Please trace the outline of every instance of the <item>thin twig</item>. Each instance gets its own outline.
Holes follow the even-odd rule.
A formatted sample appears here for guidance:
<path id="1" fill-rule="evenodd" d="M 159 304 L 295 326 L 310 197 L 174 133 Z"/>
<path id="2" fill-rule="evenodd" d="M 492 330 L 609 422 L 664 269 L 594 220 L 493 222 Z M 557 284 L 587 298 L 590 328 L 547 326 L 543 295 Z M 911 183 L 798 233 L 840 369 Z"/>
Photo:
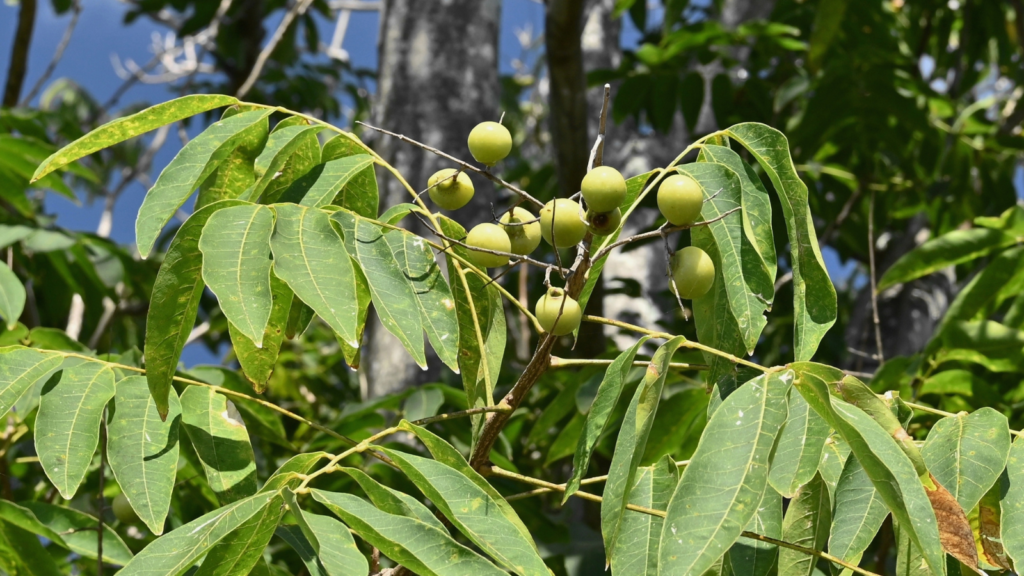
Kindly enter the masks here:
<path id="1" fill-rule="evenodd" d="M 297 0 L 285 14 L 268 43 L 259 54 L 248 76 L 236 93 L 236 98 L 242 98 L 249 92 L 259 77 L 265 64 L 295 18 L 300 15 L 304 14 L 314 0 Z"/>
<path id="2" fill-rule="evenodd" d="M 869 201 L 868 230 L 868 240 L 870 283 L 872 310 L 875 337 L 877 350 L 876 354 L 879 365 L 884 363 L 884 358 L 879 315 L 878 310 L 875 253 L 874 224 L 874 215 L 876 192 L 872 189 Z"/>
<path id="3" fill-rule="evenodd" d="M 513 501 L 552 492 L 564 492 L 566 488 L 566 484 L 558 484 L 559 489 L 549 488 L 540 488 L 527 492 L 506 497 L 505 501 Z M 608 475 L 602 475 L 583 479 L 579 482 L 581 486 L 589 485 L 604 482 L 608 479 Z M 691 462 L 689 460 L 675 462 L 676 467 L 679 468 L 686 466 Z"/>
<path id="4" fill-rule="evenodd" d="M 581 366 L 608 366 L 615 360 L 597 359 L 568 359 L 555 356 L 551 356 L 550 361 L 550 368 L 554 369 L 559 368 L 565 368 Z M 670 362 L 669 368 L 680 370 L 706 370 L 710 368 L 705 365 L 680 362 Z M 650 364 L 650 361 L 637 360 L 632 363 L 633 366 L 646 366 Z"/>
<path id="5" fill-rule="evenodd" d="M 459 165 L 462 169 L 474 172 L 481 175 L 518 195 L 525 200 L 540 208 L 545 205 L 525 191 L 513 185 L 485 170 L 479 168 L 467 162 L 458 159 L 438 149 L 417 141 L 406 136 L 381 128 L 376 127 L 361 121 L 357 121 L 356 123 L 370 129 L 398 139 L 424 149 Z"/>
<path id="6" fill-rule="evenodd" d="M 634 235 L 617 241 L 600 249 L 595 256 L 593 260 L 597 260 L 605 256 L 615 248 L 629 243 L 648 239 L 660 237 L 666 234 L 674 232 L 712 224 L 740 210 L 742 207 L 736 207 L 712 219 L 681 226 L 676 226 Z"/>
<path id="7" fill-rule="evenodd" d="M 915 410 L 942 416 L 947 417 L 955 417 L 959 415 L 939 409 L 916 403 L 903 400 L 903 403 L 907 406 Z M 1024 437 L 1024 432 L 1011 429 L 1008 431 L 1013 435 L 1019 437 Z"/>
<path id="8" fill-rule="evenodd" d="M 757 540 L 824 559 L 864 576 L 881 576 L 844 561 L 828 553 L 747 531 L 744 531 L 740 534 L 744 537 Z M 492 466 L 484 470 L 489 474 L 514 480 L 555 491 L 565 492 L 565 485 L 554 484 Z M 626 503 L 625 509 L 665 519 L 667 515 L 665 511 Z M 571 495 L 595 502 L 603 502 L 603 497 L 594 494 L 578 491 Z"/>
<path id="9" fill-rule="evenodd" d="M 52 74 L 63 55 L 71 39 L 73 33 L 76 27 L 82 10 L 80 0 L 74 0 L 72 8 L 72 14 L 71 19 L 56 49 L 53 57 L 47 67 L 28 93 L 21 101 L 22 106 L 28 105 L 34 98 L 42 87 Z"/>

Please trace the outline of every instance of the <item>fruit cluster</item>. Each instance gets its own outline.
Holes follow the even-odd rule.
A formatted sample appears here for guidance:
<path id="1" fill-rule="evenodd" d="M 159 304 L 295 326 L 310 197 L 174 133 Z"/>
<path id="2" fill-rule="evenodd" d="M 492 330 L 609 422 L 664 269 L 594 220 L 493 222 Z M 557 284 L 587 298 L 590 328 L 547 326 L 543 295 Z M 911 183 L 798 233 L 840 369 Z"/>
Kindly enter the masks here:
<path id="1" fill-rule="evenodd" d="M 580 193 L 587 209 L 571 198 L 556 198 L 543 206 L 538 217 L 525 208 L 515 206 L 502 216 L 498 224 L 488 223 L 479 224 L 470 230 L 464 243 L 471 249 L 471 261 L 478 267 L 489 268 L 507 266 L 511 255 L 527 256 L 538 247 L 542 238 L 556 249 L 578 245 L 589 233 L 595 236 L 608 236 L 618 231 L 622 220 L 621 207 L 627 195 L 626 181 L 619 171 L 606 165 L 592 168 L 582 180 Z M 699 218 L 704 200 L 702 188 L 691 176 L 676 173 L 661 182 L 657 197 L 659 209 L 670 225 L 687 227 Z M 700 248 L 689 246 L 675 253 L 671 260 L 672 290 L 682 298 L 696 299 L 707 293 L 714 282 L 715 268 L 712 259 Z M 581 306 L 562 289 L 552 287 L 536 302 L 536 316 L 543 329 L 556 335 L 570 334 L 579 326 L 582 316 Z M 466 171 L 442 168 L 428 179 L 428 193 L 434 204 L 445 210 L 457 210 L 470 202 L 476 190 Z M 469 151 L 476 160 L 490 167 L 505 158 L 512 149 L 512 137 L 501 123 L 483 122 L 473 129 L 468 138 Z"/>

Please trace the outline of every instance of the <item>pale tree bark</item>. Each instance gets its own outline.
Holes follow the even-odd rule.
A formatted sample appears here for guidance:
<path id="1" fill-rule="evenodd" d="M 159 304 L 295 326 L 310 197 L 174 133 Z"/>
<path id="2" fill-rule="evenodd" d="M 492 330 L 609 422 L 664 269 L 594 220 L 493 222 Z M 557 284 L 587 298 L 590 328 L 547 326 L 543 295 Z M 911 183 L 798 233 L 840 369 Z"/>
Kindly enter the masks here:
<path id="1" fill-rule="evenodd" d="M 500 0 L 384 0 L 381 13 L 379 50 L 378 87 L 373 120 L 378 125 L 440 149 L 460 158 L 472 161 L 467 145 L 467 137 L 472 128 L 481 121 L 499 119 L 498 43 L 501 5 Z M 376 317 L 372 316 L 368 325 L 360 376 L 364 383 L 364 397 L 377 397 L 438 378 L 440 363 L 436 357 L 428 357 L 430 368 L 425 372 L 415 364 L 396 338 L 386 331 Z M 370 144 L 390 163 L 397 168 L 417 191 L 423 190 L 430 175 L 450 165 L 431 153 L 393 139 L 379 138 Z M 498 200 L 493 186 L 483 178 L 473 177 L 476 193 L 472 202 L 453 215 L 467 228 L 491 218 L 490 204 Z M 379 171 L 382 208 L 413 200 L 399 182 Z"/>

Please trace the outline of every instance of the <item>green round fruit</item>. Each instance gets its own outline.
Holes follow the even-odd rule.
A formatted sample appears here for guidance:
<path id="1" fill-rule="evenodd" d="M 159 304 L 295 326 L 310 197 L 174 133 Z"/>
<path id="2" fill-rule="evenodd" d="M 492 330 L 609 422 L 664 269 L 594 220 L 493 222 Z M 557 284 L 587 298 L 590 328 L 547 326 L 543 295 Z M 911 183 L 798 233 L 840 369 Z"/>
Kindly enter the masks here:
<path id="1" fill-rule="evenodd" d="M 615 208 L 612 212 L 597 213 L 592 210 L 587 211 L 587 220 L 589 229 L 594 235 L 605 236 L 611 234 L 617 230 L 621 222 L 621 209 Z"/>
<path id="2" fill-rule="evenodd" d="M 693 246 L 689 246 L 675 253 L 671 260 L 671 272 L 677 294 L 682 298 L 692 300 L 704 296 L 711 288 L 715 279 L 715 266 L 711 258 L 701 249 Z"/>
<path id="3" fill-rule="evenodd" d="M 549 202 L 541 209 L 540 216 L 541 234 L 548 243 L 558 248 L 562 248 L 576 245 L 586 236 L 587 226 L 580 218 L 580 206 L 577 202 L 567 199 L 557 199 Z"/>
<path id="4" fill-rule="evenodd" d="M 124 494 L 118 494 L 113 500 L 111 506 L 113 512 L 116 518 L 121 522 L 127 524 L 136 524 L 140 519 L 127 498 Z"/>
<path id="5" fill-rule="evenodd" d="M 431 176 L 428 180 L 428 193 L 432 201 L 441 208 L 447 210 L 455 210 L 464 206 L 473 198 L 475 190 L 472 181 L 466 172 L 460 171 L 456 177 L 451 178 L 457 171 L 453 169 L 442 169 Z"/>
<path id="6" fill-rule="evenodd" d="M 507 128 L 496 122 L 489 121 L 478 124 L 470 133 L 468 139 L 468 147 L 473 157 L 479 162 L 491 166 L 503 159 L 508 155 L 512 147 L 512 138 Z"/>
<path id="7" fill-rule="evenodd" d="M 544 330 L 558 336 L 566 335 L 574 331 L 580 324 L 582 316 L 582 311 L 577 301 L 566 295 L 563 289 L 551 287 L 537 302 L 535 308 L 536 317 Z"/>
<path id="8" fill-rule="evenodd" d="M 673 226 L 683 226 L 693 223 L 699 218 L 703 204 L 703 193 L 699 184 L 690 176 L 677 174 L 666 178 L 661 184 L 657 196 L 657 200 L 660 211 Z"/>
<path id="9" fill-rule="evenodd" d="M 502 215 L 500 221 L 511 242 L 511 252 L 520 255 L 527 255 L 533 252 L 539 245 L 541 241 L 541 226 L 534 214 L 524 208 L 516 207 Z M 528 224 L 508 226 L 510 219 L 512 223 L 530 222 Z"/>
<path id="10" fill-rule="evenodd" d="M 511 241 L 503 228 L 495 224 L 484 223 L 476 226 L 470 231 L 465 242 L 468 246 L 507 253 L 511 252 Z M 508 265 L 509 257 L 490 253 L 470 250 L 470 259 L 475 265 L 482 268 L 497 267 Z"/>
<path id="11" fill-rule="evenodd" d="M 581 185 L 581 193 L 589 209 L 599 213 L 608 212 L 620 207 L 626 195 L 626 182 L 622 175 L 616 169 L 605 166 L 593 168 L 584 178 Z"/>

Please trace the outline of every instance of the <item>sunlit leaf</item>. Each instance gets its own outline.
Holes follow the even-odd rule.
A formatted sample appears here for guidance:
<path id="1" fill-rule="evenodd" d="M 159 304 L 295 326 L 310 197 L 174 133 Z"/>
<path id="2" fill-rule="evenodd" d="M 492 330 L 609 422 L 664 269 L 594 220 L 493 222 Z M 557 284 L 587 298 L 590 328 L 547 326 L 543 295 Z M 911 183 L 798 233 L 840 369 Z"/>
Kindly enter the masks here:
<path id="1" fill-rule="evenodd" d="M 211 548 L 204 562 L 194 576 L 247 576 L 261 558 L 285 511 L 285 502 L 283 494 L 279 491 L 275 491 L 272 498 L 254 514 L 225 536 Z"/>
<path id="2" fill-rule="evenodd" d="M 272 303 L 271 312 L 263 335 L 262 346 L 257 347 L 253 341 L 243 334 L 229 322 L 228 326 L 234 353 L 239 362 L 246 377 L 252 383 L 256 393 L 262 393 L 275 369 L 286 330 L 293 299 L 293 291 L 271 271 L 270 280 Z"/>
<path id="3" fill-rule="evenodd" d="M 278 125 L 271 133 L 264 149 L 255 162 L 257 179 L 247 198 L 250 202 L 260 200 L 266 204 L 275 203 L 290 185 L 321 161 L 321 149 L 316 135 L 324 128 L 318 125 L 306 125 L 304 120 L 294 116 L 300 123 L 284 126 Z"/>
<path id="4" fill-rule="evenodd" d="M 60 535 L 70 551 L 92 559 L 97 558 L 98 544 L 98 535 L 96 528 L 99 522 L 95 516 L 70 508 L 42 502 L 26 502 L 22 504 L 44 525 L 51 531 Z M 133 558 L 132 552 L 114 529 L 105 524 L 103 534 L 103 557 L 112 563 L 119 565 L 125 565 Z"/>
<path id="5" fill-rule="evenodd" d="M 378 206 L 380 195 L 374 167 L 372 164 L 361 169 L 345 184 L 340 193 L 335 196 L 333 203 L 367 218 L 377 218 Z M 327 162 L 343 158 L 368 154 L 372 155 L 372 151 L 358 140 L 354 134 L 339 134 L 324 143 L 322 151 L 322 161 Z"/>
<path id="6" fill-rule="evenodd" d="M 17 346 L 0 348 L 0 417 L 3 417 L 30 388 L 60 366 L 63 360 L 61 355 Z"/>
<path id="7" fill-rule="evenodd" d="M 257 490 L 256 469 L 253 452 L 247 431 L 234 405 L 224 396 L 207 387 L 191 386 L 181 395 L 182 423 L 201 461 L 208 483 L 222 503 L 230 503 L 255 494 Z"/>
<path id="8" fill-rule="evenodd" d="M 348 191 L 346 185 L 361 171 L 372 166 L 372 158 L 365 154 L 328 161 L 316 166 L 293 183 L 280 197 L 280 201 L 297 203 L 310 208 L 319 208 L 332 204 L 348 208 L 347 205 L 362 206 L 368 203 L 361 198 L 350 198 L 344 193 Z M 340 192 L 341 198 L 336 200 Z M 368 217 L 376 217 L 375 213 Z"/>
<path id="9" fill-rule="evenodd" d="M 829 537 L 829 531 L 831 524 L 831 505 L 827 488 L 820 475 L 816 474 L 812 480 L 800 488 L 788 506 L 783 522 L 783 540 L 809 549 L 820 550 L 824 549 Z M 779 551 L 779 574 L 787 576 L 811 576 L 814 572 L 817 558 L 808 554 L 783 547 Z"/>
<path id="10" fill-rule="evenodd" d="M 815 412 L 808 405 L 798 391 L 791 390 L 789 394 L 789 411 L 786 423 L 780 434 L 770 470 L 769 481 L 774 488 L 787 498 L 793 498 L 800 487 L 810 481 L 818 469 L 824 444 L 830 430 L 828 424 Z"/>
<path id="11" fill-rule="evenodd" d="M 358 548 L 347 527 L 334 518 L 305 511 L 298 506 L 293 493 L 289 490 L 284 492 L 288 506 L 298 522 L 299 527 L 316 554 L 328 576 L 346 576 L 350 574 L 361 574 L 369 571 L 368 563 Z"/>
<path id="12" fill-rule="evenodd" d="M 622 521 L 622 534 L 617 542 L 616 550 L 609 561 L 614 574 L 658 574 L 658 555 L 663 519 L 656 516 L 639 513 L 628 513 Z M 635 484 L 630 491 L 629 504 L 657 510 L 665 509 L 678 481 L 679 475 L 675 462 L 669 457 L 664 457 L 652 466 L 639 469 Z"/>
<path id="13" fill-rule="evenodd" d="M 855 458 L 848 458 L 835 490 L 835 508 L 828 543 L 828 549 L 831 554 L 849 563 L 857 564 L 863 553 L 874 538 L 888 514 L 888 510 L 860 462 Z"/>
<path id="14" fill-rule="evenodd" d="M 991 408 L 986 407 L 969 414 L 963 414 L 940 419 L 930 430 L 922 452 L 929 471 L 953 496 L 964 510 L 971 510 L 997 481 L 1005 466 L 1011 446 L 1008 423 L 1005 416 Z"/>
<path id="15" fill-rule="evenodd" d="M 770 576 L 776 572 L 778 564 L 778 546 L 757 540 L 741 536 L 729 550 L 727 555 L 731 566 L 745 567 L 749 576 Z M 783 527 L 783 506 L 781 495 L 769 485 L 766 489 L 757 511 L 748 523 L 745 531 L 781 540 Z"/>
<path id="16" fill-rule="evenodd" d="M 0 262 L 0 317 L 5 321 L 8 330 L 13 329 L 17 324 L 25 305 L 26 295 L 25 289 L 21 282 L 5 262 Z"/>
<path id="17" fill-rule="evenodd" d="M 1007 462 L 1006 471 L 1007 485 L 1000 501 L 1001 517 L 1001 540 L 1006 553 L 1012 560 L 1015 566 L 1024 566 L 1024 439 L 1019 437 L 1013 442 Z"/>
<path id="18" fill-rule="evenodd" d="M 237 146 L 207 179 L 201 183 L 194 210 L 198 210 L 217 201 L 240 198 L 255 182 L 255 161 L 261 152 L 267 141 L 269 133 L 269 117 L 250 126 L 236 136 Z M 252 105 L 228 108 L 223 115 L 222 120 L 253 109 Z"/>
<path id="19" fill-rule="evenodd" d="M 950 266 L 974 260 L 1007 246 L 1014 244 L 1017 240 L 1015 235 L 1003 231 L 986 228 L 975 228 L 966 230 L 955 230 L 932 239 L 905 254 L 883 274 L 878 283 L 878 290 L 883 290 L 897 284 L 907 282 Z"/>

